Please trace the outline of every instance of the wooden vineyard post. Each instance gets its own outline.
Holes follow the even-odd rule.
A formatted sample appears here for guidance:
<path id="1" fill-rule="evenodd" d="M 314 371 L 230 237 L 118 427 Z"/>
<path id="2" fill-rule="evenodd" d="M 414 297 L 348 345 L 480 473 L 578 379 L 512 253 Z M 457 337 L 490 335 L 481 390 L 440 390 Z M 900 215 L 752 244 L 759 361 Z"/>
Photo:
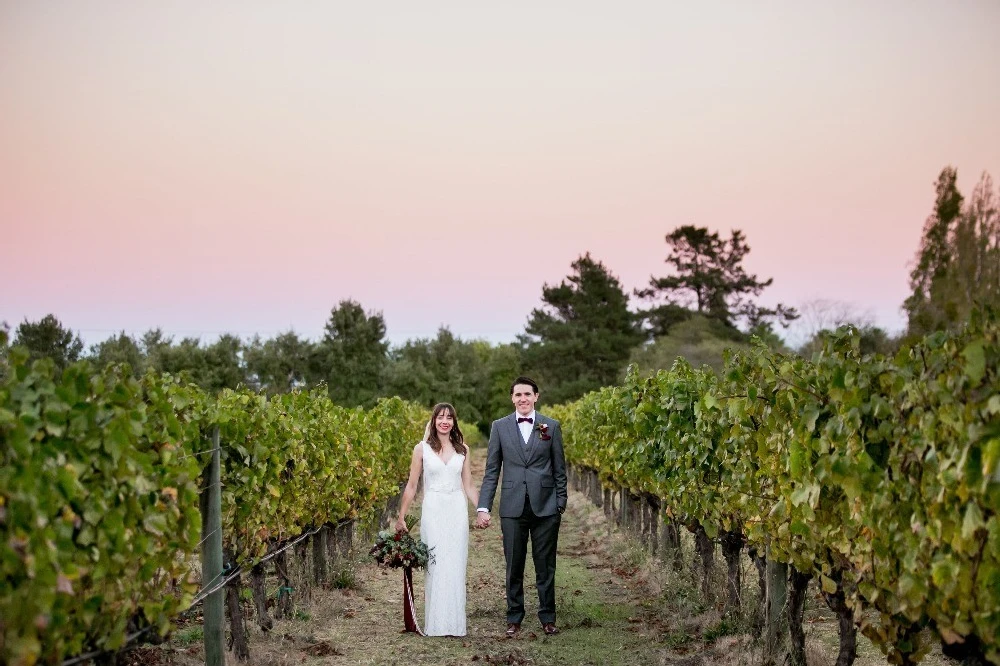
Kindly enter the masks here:
<path id="1" fill-rule="evenodd" d="M 223 557 L 221 523 L 221 503 L 219 429 L 216 425 L 212 435 L 212 456 L 205 476 L 207 482 L 202 494 L 203 531 L 202 538 L 202 584 L 206 589 L 220 584 L 223 571 Z M 220 588 L 205 598 L 203 607 L 205 660 L 206 666 L 224 666 L 224 587 Z"/>
<path id="2" fill-rule="evenodd" d="M 776 562 L 771 557 L 770 547 L 768 547 L 766 567 L 767 575 L 767 591 L 765 629 L 765 648 L 763 664 L 768 665 L 783 663 L 787 644 L 788 626 L 786 606 L 787 600 L 788 564 Z"/>

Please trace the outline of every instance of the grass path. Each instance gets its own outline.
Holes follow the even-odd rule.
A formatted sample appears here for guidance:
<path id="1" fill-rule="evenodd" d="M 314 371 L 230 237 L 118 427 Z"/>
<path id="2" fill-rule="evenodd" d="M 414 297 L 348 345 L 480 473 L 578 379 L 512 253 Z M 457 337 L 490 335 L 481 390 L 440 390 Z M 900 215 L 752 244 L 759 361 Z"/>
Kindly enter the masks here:
<path id="1" fill-rule="evenodd" d="M 534 573 L 530 558 L 525 571 L 527 616 L 519 639 L 506 639 L 504 576 L 505 567 L 498 523 L 487 530 L 471 530 L 467 591 L 468 634 L 465 638 L 425 637 L 402 633 L 401 572 L 383 571 L 366 562 L 357 571 L 358 590 L 314 591 L 312 616 L 308 621 L 283 623 L 273 633 L 286 632 L 294 645 L 296 634 L 305 629 L 307 642 L 327 644 L 340 653 L 321 657 L 325 664 L 606 664 L 635 665 L 657 663 L 657 646 L 639 632 L 635 620 L 642 613 L 627 588 L 625 579 L 593 552 L 604 521 L 583 497 L 572 493 L 560 530 L 556 581 L 557 615 L 561 633 L 554 637 L 545 637 L 537 620 L 537 596 L 533 585 Z M 423 618 L 423 573 L 416 572 L 414 579 L 418 617 Z M 478 450 L 473 453 L 473 478 L 481 479 L 485 451 Z M 281 640 L 268 640 L 267 652 L 281 662 Z M 470 522 L 475 514 L 470 506 Z"/>

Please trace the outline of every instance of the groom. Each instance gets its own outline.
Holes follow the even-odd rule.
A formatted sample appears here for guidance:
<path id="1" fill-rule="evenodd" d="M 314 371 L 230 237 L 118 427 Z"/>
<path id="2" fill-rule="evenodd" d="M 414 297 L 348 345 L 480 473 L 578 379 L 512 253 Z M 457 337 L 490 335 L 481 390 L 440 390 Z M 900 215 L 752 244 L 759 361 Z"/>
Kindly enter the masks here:
<path id="1" fill-rule="evenodd" d="M 539 396 L 537 384 L 528 377 L 520 376 L 512 383 L 511 396 L 516 412 L 492 423 L 485 472 L 482 484 L 476 526 L 482 529 L 490 525 L 490 515 L 501 469 L 503 476 L 499 510 L 506 565 L 507 615 L 507 637 L 517 637 L 525 614 L 523 580 L 528 541 L 530 537 L 539 601 L 538 616 L 546 635 L 557 635 L 554 587 L 558 530 L 567 502 L 566 471 L 560 423 L 534 411 L 534 406 Z"/>

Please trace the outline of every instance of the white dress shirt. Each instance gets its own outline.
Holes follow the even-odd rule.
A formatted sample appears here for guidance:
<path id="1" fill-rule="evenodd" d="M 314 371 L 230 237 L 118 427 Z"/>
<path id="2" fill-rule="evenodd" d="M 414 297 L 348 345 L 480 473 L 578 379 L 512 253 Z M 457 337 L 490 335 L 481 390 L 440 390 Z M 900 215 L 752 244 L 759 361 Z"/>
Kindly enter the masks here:
<path id="1" fill-rule="evenodd" d="M 531 435 L 531 432 L 534 427 L 535 411 L 534 410 L 526 417 L 532 419 L 532 422 L 523 422 L 517 423 L 523 440 L 526 446 Z M 524 418 L 519 413 L 515 412 L 515 419 Z"/>

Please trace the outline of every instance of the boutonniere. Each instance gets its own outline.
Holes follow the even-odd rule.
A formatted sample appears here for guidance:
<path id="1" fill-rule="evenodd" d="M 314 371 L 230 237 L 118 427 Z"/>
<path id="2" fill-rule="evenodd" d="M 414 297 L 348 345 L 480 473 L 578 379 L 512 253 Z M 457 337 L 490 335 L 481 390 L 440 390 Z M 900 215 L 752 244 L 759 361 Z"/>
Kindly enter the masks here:
<path id="1" fill-rule="evenodd" d="M 544 423 L 538 423 L 534 429 L 539 432 L 540 439 L 544 441 L 551 440 L 551 435 L 548 434 L 548 424 Z"/>

